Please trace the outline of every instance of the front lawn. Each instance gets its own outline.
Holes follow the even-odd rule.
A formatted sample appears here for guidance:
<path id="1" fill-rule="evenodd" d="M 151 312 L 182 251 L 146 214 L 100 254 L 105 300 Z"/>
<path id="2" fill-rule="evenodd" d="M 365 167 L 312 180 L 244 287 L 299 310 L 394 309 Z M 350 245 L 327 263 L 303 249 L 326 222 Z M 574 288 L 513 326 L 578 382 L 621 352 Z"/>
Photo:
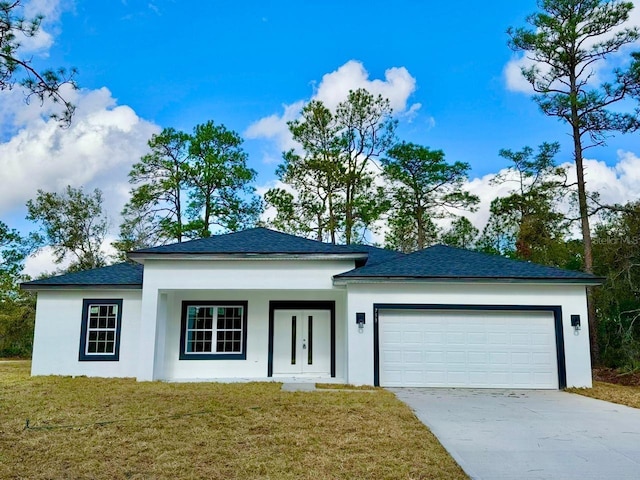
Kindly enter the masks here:
<path id="1" fill-rule="evenodd" d="M 298 479 L 359 478 L 456 479 L 467 477 L 425 426 L 421 424 L 410 410 L 390 393 L 383 390 L 367 391 L 281 392 L 279 384 L 262 383 L 236 384 L 197 383 L 177 384 L 154 382 L 138 383 L 133 380 L 56 377 L 28 377 L 29 361 L 0 362 L 0 478 L 121 478 Z"/>

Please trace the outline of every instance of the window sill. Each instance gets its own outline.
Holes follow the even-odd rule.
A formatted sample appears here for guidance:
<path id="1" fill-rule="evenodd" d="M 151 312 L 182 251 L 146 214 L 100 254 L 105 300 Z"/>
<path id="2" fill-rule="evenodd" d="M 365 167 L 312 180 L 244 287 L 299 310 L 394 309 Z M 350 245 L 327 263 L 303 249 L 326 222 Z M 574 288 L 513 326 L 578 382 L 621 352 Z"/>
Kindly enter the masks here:
<path id="1" fill-rule="evenodd" d="M 207 353 L 181 353 L 179 356 L 179 360 L 246 360 L 246 353 L 221 353 L 217 354 Z"/>

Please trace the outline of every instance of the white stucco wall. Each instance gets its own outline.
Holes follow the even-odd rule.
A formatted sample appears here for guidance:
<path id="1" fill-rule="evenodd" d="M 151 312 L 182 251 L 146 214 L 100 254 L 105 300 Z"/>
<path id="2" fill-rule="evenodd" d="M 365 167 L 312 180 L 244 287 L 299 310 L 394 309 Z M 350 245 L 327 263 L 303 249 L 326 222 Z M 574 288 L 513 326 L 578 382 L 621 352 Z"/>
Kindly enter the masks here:
<path id="1" fill-rule="evenodd" d="M 38 292 L 31 375 L 80 375 L 104 377 L 136 377 L 137 357 L 140 326 L 141 290 L 87 290 L 50 290 Z M 122 314 L 122 326 L 120 340 L 119 361 L 78 361 L 79 352 L 83 299 L 123 299 Z"/>
<path id="2" fill-rule="evenodd" d="M 541 305 L 562 307 L 566 366 L 567 386 L 588 387 L 592 385 L 585 287 L 572 285 L 496 284 L 421 283 L 393 284 L 351 284 L 347 286 L 348 368 L 347 381 L 352 384 L 374 384 L 374 372 L 373 307 L 374 303 L 453 304 L 503 305 Z M 570 317 L 573 313 L 581 316 L 582 329 L 577 336 L 570 324 Z M 356 312 L 366 312 L 366 325 L 363 332 L 359 332 L 355 322 Z"/>
<path id="3" fill-rule="evenodd" d="M 169 379 L 180 380 L 222 378 L 266 378 L 268 355 L 268 300 L 336 300 L 336 377 L 344 377 L 346 357 L 345 288 L 333 286 L 332 276 L 354 268 L 354 260 L 268 260 L 212 261 L 190 260 L 152 260 L 145 263 L 137 379 L 142 380 Z M 249 300 L 248 313 L 247 360 L 217 360 L 213 361 L 178 360 L 180 309 L 182 300 Z"/>

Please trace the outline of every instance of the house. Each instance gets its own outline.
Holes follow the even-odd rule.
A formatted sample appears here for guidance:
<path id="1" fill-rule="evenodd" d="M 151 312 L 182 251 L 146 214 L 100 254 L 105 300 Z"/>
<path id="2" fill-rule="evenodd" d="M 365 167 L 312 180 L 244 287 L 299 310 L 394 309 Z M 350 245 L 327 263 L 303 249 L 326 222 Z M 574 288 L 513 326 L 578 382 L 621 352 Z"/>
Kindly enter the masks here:
<path id="1" fill-rule="evenodd" d="M 586 286 L 599 284 L 601 279 L 581 272 L 569 271 L 438 245 L 408 255 L 368 246 L 332 245 L 261 228 L 130 252 L 131 262 L 24 283 L 21 287 L 38 292 L 32 368 L 32 375 L 81 375 L 107 377 L 135 377 L 139 380 L 193 381 L 292 380 L 392 386 L 559 389 L 568 386 L 591 387 Z"/>

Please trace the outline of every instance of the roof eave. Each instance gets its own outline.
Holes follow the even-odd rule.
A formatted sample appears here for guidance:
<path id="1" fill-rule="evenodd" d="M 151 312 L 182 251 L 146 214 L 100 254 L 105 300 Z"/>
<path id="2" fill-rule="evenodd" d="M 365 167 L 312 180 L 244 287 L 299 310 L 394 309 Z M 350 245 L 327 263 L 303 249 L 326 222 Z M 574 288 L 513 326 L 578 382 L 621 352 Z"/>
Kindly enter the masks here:
<path id="1" fill-rule="evenodd" d="M 27 291 L 52 290 L 86 290 L 90 289 L 93 290 L 97 289 L 114 290 L 142 290 L 142 284 L 38 284 L 24 283 L 20 285 L 20 289 Z"/>
<path id="2" fill-rule="evenodd" d="M 359 284 L 392 283 L 505 283 L 514 284 L 518 283 L 557 284 L 564 284 L 594 286 L 601 285 L 604 281 L 602 277 L 586 278 L 533 277 L 429 277 L 407 276 L 345 276 L 337 275 L 333 277 L 333 285 Z"/>
<path id="3" fill-rule="evenodd" d="M 321 253 L 221 253 L 217 254 L 205 253 L 177 253 L 169 252 L 165 253 L 157 252 L 153 253 L 137 252 L 129 252 L 128 257 L 132 260 L 144 264 L 144 260 L 188 260 L 192 261 L 211 260 L 239 260 L 243 261 L 252 260 L 264 261 L 275 260 L 304 260 L 311 261 L 334 260 L 359 260 L 368 258 L 368 253 L 335 253 L 331 254 Z"/>

